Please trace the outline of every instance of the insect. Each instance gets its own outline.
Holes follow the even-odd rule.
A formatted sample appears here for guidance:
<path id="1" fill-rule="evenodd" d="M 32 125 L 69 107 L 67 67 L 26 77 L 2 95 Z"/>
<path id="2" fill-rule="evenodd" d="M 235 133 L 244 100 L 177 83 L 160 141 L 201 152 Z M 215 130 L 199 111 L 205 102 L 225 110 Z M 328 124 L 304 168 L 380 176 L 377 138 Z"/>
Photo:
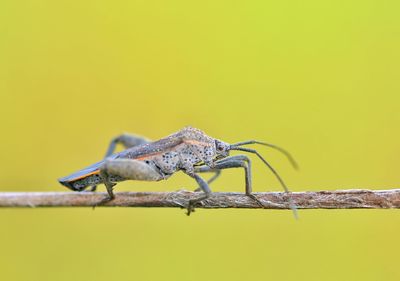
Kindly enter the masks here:
<path id="1" fill-rule="evenodd" d="M 201 196 L 188 202 L 187 211 L 188 216 L 194 210 L 194 206 L 210 196 L 212 192 L 209 186 L 220 174 L 222 169 L 237 168 L 243 168 L 245 172 L 245 194 L 263 205 L 252 193 L 251 159 L 245 155 L 239 155 L 229 156 L 231 150 L 241 151 L 255 154 L 271 170 L 286 192 L 289 192 L 287 186 L 273 167 L 254 149 L 243 147 L 247 145 L 258 144 L 273 148 L 285 154 L 295 168 L 297 164 L 291 155 L 285 150 L 273 144 L 252 140 L 230 144 L 206 135 L 203 131 L 192 127 L 185 127 L 179 131 L 157 141 L 152 142 L 148 139 L 140 136 L 125 134 L 115 138 L 111 141 L 104 160 L 78 171 L 68 176 L 59 179 L 60 183 L 74 191 L 82 191 L 90 187 L 94 192 L 97 184 L 105 184 L 108 195 L 100 204 L 107 202 L 114 198 L 113 188 L 117 182 L 128 180 L 155 181 L 165 180 L 178 171 L 182 171 L 196 181 L 199 187 L 196 191 L 203 191 Z M 210 180 L 206 181 L 199 175 L 206 172 L 216 172 Z M 114 153 L 117 144 L 122 144 L 126 149 L 118 153 Z"/>

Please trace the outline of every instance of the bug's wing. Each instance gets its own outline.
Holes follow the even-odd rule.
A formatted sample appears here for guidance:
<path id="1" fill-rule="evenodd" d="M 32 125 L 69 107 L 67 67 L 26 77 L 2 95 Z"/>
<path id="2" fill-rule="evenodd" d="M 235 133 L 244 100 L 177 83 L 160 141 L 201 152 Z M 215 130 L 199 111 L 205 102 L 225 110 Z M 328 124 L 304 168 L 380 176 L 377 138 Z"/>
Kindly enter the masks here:
<path id="1" fill-rule="evenodd" d="M 106 158 L 109 159 L 114 159 L 123 158 L 136 159 L 144 157 L 142 156 L 147 156 L 171 149 L 178 145 L 182 143 L 183 140 L 179 133 L 170 136 L 151 143 L 148 143 L 133 147 L 118 153 L 116 153 Z M 100 168 L 104 161 L 103 160 L 96 163 L 78 171 L 69 175 L 58 180 L 61 184 L 70 188 L 72 183 L 79 180 L 99 173 Z"/>
<path id="2" fill-rule="evenodd" d="M 171 150 L 172 149 L 183 142 L 183 138 L 172 136 L 161 139 L 157 141 L 137 146 L 128 149 L 114 155 L 116 159 L 117 158 L 125 158 L 136 159 L 155 154 L 165 151 Z"/>
<path id="3" fill-rule="evenodd" d="M 83 169 L 77 171 L 65 177 L 58 179 L 59 182 L 64 185 L 67 183 L 75 181 L 89 176 L 98 173 L 101 166 L 104 162 L 106 160 L 102 160 L 87 167 Z M 106 159 L 114 159 L 118 156 L 118 152 L 117 154 L 112 155 Z"/>
<path id="4" fill-rule="evenodd" d="M 105 161 L 100 161 L 96 163 L 85 168 L 75 172 L 65 177 L 58 179 L 58 181 L 62 184 L 64 184 L 70 182 L 86 177 L 95 173 L 99 171 L 100 167 L 104 162 Z"/>

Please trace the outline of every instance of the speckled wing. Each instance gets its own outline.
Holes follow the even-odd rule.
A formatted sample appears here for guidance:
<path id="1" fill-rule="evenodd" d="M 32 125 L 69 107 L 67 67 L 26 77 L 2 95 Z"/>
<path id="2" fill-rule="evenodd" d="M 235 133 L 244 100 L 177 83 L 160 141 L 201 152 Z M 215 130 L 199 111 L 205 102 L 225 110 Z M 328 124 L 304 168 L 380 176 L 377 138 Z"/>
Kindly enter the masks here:
<path id="1" fill-rule="evenodd" d="M 175 134 L 168 137 L 161 139 L 157 141 L 130 148 L 115 155 L 115 158 L 123 158 L 136 159 L 160 153 L 160 152 L 167 151 L 172 149 L 183 142 L 182 138 L 177 134 Z"/>
<path id="2" fill-rule="evenodd" d="M 82 169 L 62 178 L 58 179 L 59 182 L 64 185 L 69 182 L 75 181 L 82 178 L 86 177 L 98 172 L 101 166 L 104 162 L 104 160 L 97 162 L 87 167 Z M 112 155 L 108 158 L 114 159 L 117 158 L 118 154 L 119 153 Z"/>

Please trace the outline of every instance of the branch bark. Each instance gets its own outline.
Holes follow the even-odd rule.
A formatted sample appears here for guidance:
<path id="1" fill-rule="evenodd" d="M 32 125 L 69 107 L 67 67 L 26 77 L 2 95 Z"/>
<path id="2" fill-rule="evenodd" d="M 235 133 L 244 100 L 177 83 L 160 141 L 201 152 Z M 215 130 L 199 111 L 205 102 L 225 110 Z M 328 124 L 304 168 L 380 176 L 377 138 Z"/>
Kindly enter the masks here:
<path id="1" fill-rule="evenodd" d="M 400 189 L 386 190 L 369 190 L 354 189 L 350 190 L 325 191 L 311 192 L 294 192 L 289 194 L 282 192 L 253 193 L 263 204 L 265 209 L 290 209 L 289 197 L 298 209 L 377 209 L 400 208 Z M 0 192 L 0 207 L 91 207 L 97 204 L 106 197 L 106 193 L 97 192 Z M 118 192 L 115 199 L 98 207 L 180 207 L 185 208 L 189 200 L 199 197 L 200 193 L 181 190 L 174 192 Z M 213 193 L 210 198 L 201 202 L 197 208 L 244 208 L 257 209 L 261 208 L 257 202 L 242 193 L 227 192 Z"/>

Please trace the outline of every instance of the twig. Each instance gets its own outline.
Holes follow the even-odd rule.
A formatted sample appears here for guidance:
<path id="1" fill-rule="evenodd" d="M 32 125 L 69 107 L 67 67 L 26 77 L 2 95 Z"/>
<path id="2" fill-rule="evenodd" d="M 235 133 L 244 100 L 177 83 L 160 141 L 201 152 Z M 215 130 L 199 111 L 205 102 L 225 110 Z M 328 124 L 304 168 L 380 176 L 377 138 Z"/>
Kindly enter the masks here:
<path id="1" fill-rule="evenodd" d="M 294 192 L 289 194 L 282 192 L 253 193 L 263 204 L 265 209 L 290 209 L 289 198 L 290 196 L 295 206 L 299 209 L 351 209 L 355 208 L 376 209 L 400 208 L 400 189 L 386 190 L 364 190 L 355 189 L 351 190 L 326 191 L 310 192 Z M 106 193 L 96 192 L 83 192 L 79 193 L 73 192 L 0 192 L 0 207 L 92 207 L 106 197 Z M 186 207 L 189 200 L 202 195 L 199 193 L 186 191 L 181 191 L 172 192 L 117 192 L 114 200 L 100 206 L 111 207 Z M 199 208 L 247 208 L 256 209 L 261 207 L 256 201 L 241 193 L 226 192 L 228 193 L 213 193 L 211 197 L 199 204 Z"/>

